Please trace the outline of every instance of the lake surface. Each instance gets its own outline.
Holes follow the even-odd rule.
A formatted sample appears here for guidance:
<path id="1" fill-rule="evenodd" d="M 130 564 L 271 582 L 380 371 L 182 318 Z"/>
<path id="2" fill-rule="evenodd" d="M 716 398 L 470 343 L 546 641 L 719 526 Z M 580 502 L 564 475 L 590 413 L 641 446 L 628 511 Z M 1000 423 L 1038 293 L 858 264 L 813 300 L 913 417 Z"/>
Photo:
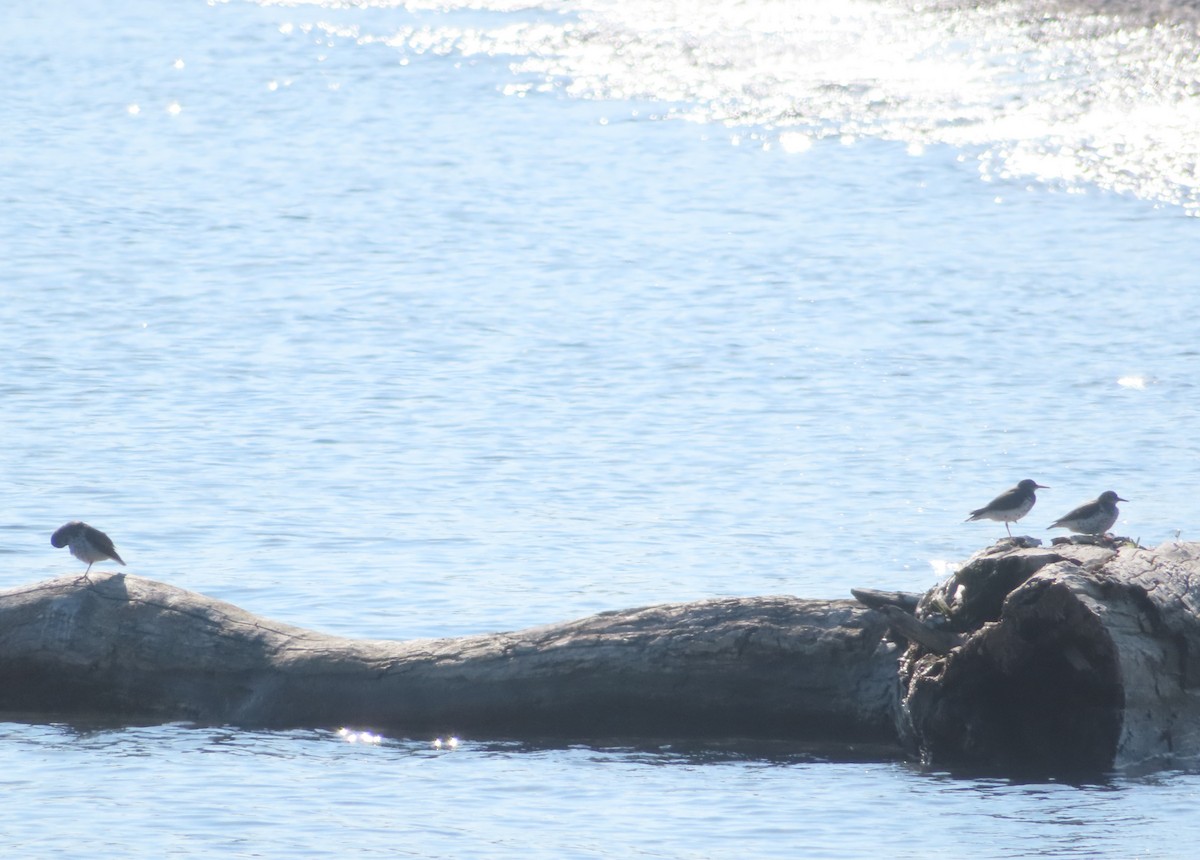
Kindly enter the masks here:
<path id="1" fill-rule="evenodd" d="M 0 100 L 0 476 L 0 588 L 79 570 L 48 538 L 67 519 L 84 519 L 111 534 L 129 569 L 291 623 L 352 637 L 407 638 L 514 629 L 637 605 L 731 595 L 846 597 L 853 586 L 923 590 L 1004 528 L 963 518 L 1022 477 L 1051 485 L 1017 531 L 1042 536 L 1052 519 L 1109 488 L 1128 498 L 1115 530 L 1148 544 L 1200 535 L 1199 226 L 1200 78 L 1195 24 L 1180 10 L 1159 23 L 1000 4 L 984 9 L 863 2 L 311 3 L 18 0 L 3 12 Z M 744 857 L 922 856 L 1183 858 L 1200 835 L 1197 774 L 1165 773 L 1082 786 L 957 778 L 894 761 L 837 761 L 791 749 L 533 747 L 323 732 L 258 733 L 173 726 L 113 729 L 3 723 L 0 844 L 9 856 Z"/>

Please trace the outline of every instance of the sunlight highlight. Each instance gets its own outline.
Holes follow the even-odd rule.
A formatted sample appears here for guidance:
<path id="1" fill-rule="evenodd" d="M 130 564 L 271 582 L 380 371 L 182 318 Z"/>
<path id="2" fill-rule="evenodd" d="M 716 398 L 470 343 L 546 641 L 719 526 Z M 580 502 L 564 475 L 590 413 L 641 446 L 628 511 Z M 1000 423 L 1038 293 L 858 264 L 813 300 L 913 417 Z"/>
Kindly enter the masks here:
<path id="1" fill-rule="evenodd" d="M 1014 14 L 1010 4 L 950 9 L 938 14 L 861 0 L 817 0 L 799 5 L 752 0 L 699 6 L 694 2 L 579 0 L 567 16 L 467 26 L 415 24 L 370 33 L 368 25 L 313 22 L 280 25 L 280 32 L 320 30 L 333 38 L 391 45 L 403 62 L 419 54 L 513 57 L 505 95 L 555 91 L 579 99 L 641 101 L 673 106 L 668 115 L 731 128 L 733 145 L 750 143 L 800 154 L 825 138 L 849 143 L 865 137 L 900 141 L 911 156 L 922 156 L 931 144 L 947 144 L 972 153 L 994 178 L 1029 178 L 1069 192 L 1094 186 L 1177 205 L 1200 213 L 1200 104 L 1193 84 L 1200 76 L 1194 32 L 1110 16 L 1075 19 Z M 526 0 L 363 0 L 368 5 L 501 11 L 540 5 Z M 334 0 L 259 0 L 269 5 L 334 7 Z M 738 129 L 769 129 L 761 140 Z"/>
<path id="2" fill-rule="evenodd" d="M 947 578 L 957 572 L 960 566 L 959 563 L 940 559 L 932 559 L 928 561 L 935 575 L 939 580 Z"/>
<path id="3" fill-rule="evenodd" d="M 811 149 L 813 145 L 813 140 L 809 135 L 799 132 L 785 132 L 780 134 L 779 139 L 779 144 L 784 151 L 792 154 L 805 152 Z"/>
<path id="4" fill-rule="evenodd" d="M 349 743 L 358 744 L 377 745 L 381 743 L 383 739 L 381 735 L 375 734 L 368 731 L 353 731 L 344 727 L 338 730 L 337 735 Z"/>

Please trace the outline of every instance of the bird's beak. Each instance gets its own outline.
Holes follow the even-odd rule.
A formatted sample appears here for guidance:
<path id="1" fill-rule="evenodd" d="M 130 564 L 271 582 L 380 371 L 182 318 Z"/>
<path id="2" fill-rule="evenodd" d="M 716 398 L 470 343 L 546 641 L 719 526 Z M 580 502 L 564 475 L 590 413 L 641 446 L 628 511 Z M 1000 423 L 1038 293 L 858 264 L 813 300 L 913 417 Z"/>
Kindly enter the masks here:
<path id="1" fill-rule="evenodd" d="M 1117 501 L 1127 502 L 1130 501 L 1130 500 L 1117 496 Z"/>
<path id="2" fill-rule="evenodd" d="M 1039 489 L 1048 489 L 1051 488 L 1045 485 L 1036 484 L 1035 482 L 1035 487 Z"/>

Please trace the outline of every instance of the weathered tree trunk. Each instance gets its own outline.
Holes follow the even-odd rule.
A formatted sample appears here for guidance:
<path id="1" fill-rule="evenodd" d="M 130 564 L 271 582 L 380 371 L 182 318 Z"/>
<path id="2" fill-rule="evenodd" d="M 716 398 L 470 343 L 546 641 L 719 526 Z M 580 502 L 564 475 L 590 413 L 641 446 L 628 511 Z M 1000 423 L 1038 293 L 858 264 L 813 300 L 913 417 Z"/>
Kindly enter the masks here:
<path id="1" fill-rule="evenodd" d="M 1192 764 L 1200 754 L 1200 605 L 1200 544 L 1175 543 L 1148 550 L 1127 543 L 1102 541 L 1094 544 L 1065 542 L 1044 548 L 1003 542 L 973 557 L 950 579 L 926 593 L 914 613 L 915 620 L 949 640 L 910 644 L 901 662 L 902 698 L 899 709 L 901 733 L 924 761 L 941 766 L 963 765 L 997 770 L 1060 773 Z"/>
<path id="2" fill-rule="evenodd" d="M 187 721 L 255 727 L 357 727 L 405 737 L 461 732 L 474 737 L 565 738 L 758 738 L 895 743 L 896 655 L 876 648 L 886 628 L 881 616 L 851 601 L 819 601 L 784 598 L 725 599 L 606 613 L 582 620 L 517 632 L 409 642 L 355 641 L 272 622 L 218 601 L 136 576 L 93 572 L 90 582 L 67 577 L 0 593 L 0 711 L 14 713 L 140 721 Z"/>
<path id="3" fill-rule="evenodd" d="M 1046 548 L 1018 538 L 974 555 L 955 575 L 922 595 L 857 591 L 860 602 L 763 598 L 723 599 L 605 613 L 582 620 L 512 633 L 404 642 L 354 641 L 278 624 L 185 590 L 128 575 L 95 573 L 91 581 L 64 578 L 0 593 L 0 710 L 12 716 L 191 722 L 272 728 L 353 726 L 408 737 L 460 732 L 475 737 L 603 739 L 772 739 L 905 748 L 930 765 L 1060 773 L 1196 763 L 1200 746 L 1200 544 L 1169 544 L 1152 550 L 1112 541 L 1062 542 Z"/>

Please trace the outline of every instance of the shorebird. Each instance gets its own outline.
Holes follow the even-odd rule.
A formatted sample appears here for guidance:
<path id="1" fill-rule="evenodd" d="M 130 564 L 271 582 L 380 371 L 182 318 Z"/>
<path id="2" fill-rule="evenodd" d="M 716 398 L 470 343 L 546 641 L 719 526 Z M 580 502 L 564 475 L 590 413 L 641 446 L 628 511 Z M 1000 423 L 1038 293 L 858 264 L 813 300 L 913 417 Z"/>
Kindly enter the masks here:
<path id="1" fill-rule="evenodd" d="M 1130 501 L 1121 497 L 1115 492 L 1110 490 L 1102 493 L 1099 497 L 1076 508 L 1054 522 L 1048 529 L 1064 528 L 1076 533 L 1094 535 L 1105 535 L 1115 523 L 1119 515 L 1119 510 L 1116 501 Z"/>
<path id="2" fill-rule="evenodd" d="M 117 552 L 112 541 L 106 534 L 83 522 L 74 521 L 64 524 L 51 535 L 51 545 L 57 548 L 68 547 L 72 555 L 89 565 L 82 578 L 87 578 L 91 567 L 94 563 L 107 560 L 113 560 L 124 566 L 125 564 Z"/>
<path id="3" fill-rule="evenodd" d="M 985 506 L 970 513 L 967 522 L 987 519 L 1004 522 L 1008 536 L 1012 537 L 1009 523 L 1020 519 L 1029 512 L 1036 502 L 1035 490 L 1049 488 L 1030 479 L 1026 479 L 1021 481 L 1014 487 L 999 495 Z"/>

